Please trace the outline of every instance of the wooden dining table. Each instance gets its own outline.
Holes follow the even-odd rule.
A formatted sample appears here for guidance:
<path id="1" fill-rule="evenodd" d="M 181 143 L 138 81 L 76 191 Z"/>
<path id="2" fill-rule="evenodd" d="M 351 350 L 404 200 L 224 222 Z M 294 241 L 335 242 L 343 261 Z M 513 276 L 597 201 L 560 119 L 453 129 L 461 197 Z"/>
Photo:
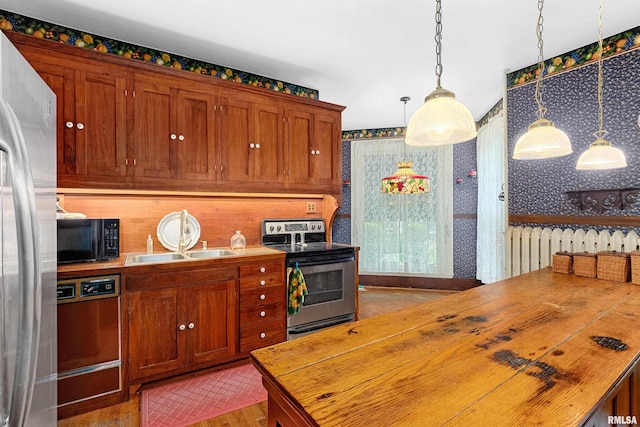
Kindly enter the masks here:
<path id="1" fill-rule="evenodd" d="M 491 284 L 485 285 L 396 311 L 332 328 L 307 336 L 253 351 L 250 358 L 263 377 L 263 383 L 268 393 L 268 426 L 292 426 L 586 426 L 631 425 L 640 421 L 640 286 L 555 272 L 547 268 Z"/>

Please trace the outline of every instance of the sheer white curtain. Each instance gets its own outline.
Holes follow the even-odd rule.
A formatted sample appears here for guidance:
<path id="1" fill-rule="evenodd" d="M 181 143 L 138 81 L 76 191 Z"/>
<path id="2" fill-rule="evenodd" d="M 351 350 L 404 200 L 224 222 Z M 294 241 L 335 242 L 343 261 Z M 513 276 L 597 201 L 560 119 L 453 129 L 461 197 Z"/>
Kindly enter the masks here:
<path id="1" fill-rule="evenodd" d="M 409 275 L 452 278 L 453 273 L 452 214 L 452 147 L 427 148 L 407 146 L 401 138 L 352 142 L 351 156 L 352 210 L 352 243 L 361 247 L 359 269 L 360 274 L 378 274 Z M 380 189 L 380 179 L 394 174 L 397 169 L 396 162 L 412 160 L 414 172 L 431 178 L 431 192 L 424 194 L 401 195 L 397 194 L 381 194 Z"/>
<path id="2" fill-rule="evenodd" d="M 477 269 L 476 278 L 484 283 L 491 283 L 504 278 L 504 235 L 507 222 L 506 214 L 507 210 L 507 201 L 498 199 L 502 192 L 506 197 L 505 181 L 506 177 L 506 151 L 504 113 L 502 112 L 490 119 L 486 125 L 479 129 L 477 140 L 478 199 L 477 222 Z"/>

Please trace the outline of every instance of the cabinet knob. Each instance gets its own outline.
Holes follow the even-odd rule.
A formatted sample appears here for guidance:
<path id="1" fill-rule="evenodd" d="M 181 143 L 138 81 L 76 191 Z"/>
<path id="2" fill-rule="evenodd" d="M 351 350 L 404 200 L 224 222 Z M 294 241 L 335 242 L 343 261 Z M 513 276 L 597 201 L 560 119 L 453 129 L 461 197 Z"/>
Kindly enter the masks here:
<path id="1" fill-rule="evenodd" d="M 65 124 L 66 127 L 68 128 L 72 128 L 74 127 L 74 123 L 70 121 L 67 121 Z"/>
<path id="2" fill-rule="evenodd" d="M 170 139 L 172 140 L 175 140 L 177 138 L 176 134 L 171 133 L 173 134 L 170 135 Z"/>
<path id="3" fill-rule="evenodd" d="M 185 139 L 184 134 L 183 136 L 182 134 L 178 136 L 178 138 L 181 142 L 182 141 Z"/>
<path id="4" fill-rule="evenodd" d="M 261 311 L 260 314 L 261 317 L 265 317 L 266 316 L 266 312 L 265 311 Z"/>
<path id="5" fill-rule="evenodd" d="M 265 286 L 266 282 L 265 280 L 261 280 L 260 282 L 260 286 Z"/>
<path id="6" fill-rule="evenodd" d="M 261 299 L 259 300 L 265 300 L 266 296 L 265 294 L 261 294 L 259 298 Z"/>
<path id="7" fill-rule="evenodd" d="M 84 125 L 83 123 L 79 123 L 76 125 L 77 129 L 81 129 L 80 130 L 84 129 Z"/>
<path id="8" fill-rule="evenodd" d="M 189 329 L 193 329 L 195 326 L 195 324 L 193 323 L 189 323 L 188 327 Z"/>
<path id="9" fill-rule="evenodd" d="M 258 270 L 262 273 L 264 273 L 266 271 L 265 267 L 262 267 Z"/>
<path id="10" fill-rule="evenodd" d="M 260 332 L 260 338 L 262 339 L 266 338 L 266 333 L 262 332 L 261 334 Z"/>
<path id="11" fill-rule="evenodd" d="M 319 155 L 320 154 L 320 150 L 316 150 L 316 155 Z"/>
<path id="12" fill-rule="evenodd" d="M 259 143 L 254 146 L 259 149 L 260 148 L 260 144 Z"/>
<path id="13" fill-rule="evenodd" d="M 183 324 L 182 323 L 179 327 L 180 332 L 181 331 L 184 331 L 186 328 L 187 327 Z"/>
<path id="14" fill-rule="evenodd" d="M 250 148 L 255 148 L 255 144 L 254 143 L 250 143 L 249 147 L 250 145 Z"/>
<path id="15" fill-rule="evenodd" d="M 311 155 L 315 155 L 316 154 L 315 150 L 311 150 Z"/>

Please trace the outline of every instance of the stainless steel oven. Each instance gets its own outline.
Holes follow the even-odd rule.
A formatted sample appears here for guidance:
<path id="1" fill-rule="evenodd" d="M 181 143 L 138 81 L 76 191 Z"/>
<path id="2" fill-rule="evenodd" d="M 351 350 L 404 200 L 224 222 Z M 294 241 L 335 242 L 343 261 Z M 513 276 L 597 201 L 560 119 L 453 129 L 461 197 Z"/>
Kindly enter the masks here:
<path id="1" fill-rule="evenodd" d="M 286 260 L 287 274 L 294 268 L 299 268 L 304 276 L 308 292 L 299 311 L 294 314 L 287 314 L 287 339 L 291 339 L 309 334 L 328 327 L 354 320 L 355 313 L 356 281 L 355 247 L 351 246 L 331 243 L 326 241 L 326 232 L 324 219 L 273 219 L 263 220 L 262 237 L 262 245 L 287 252 Z"/>

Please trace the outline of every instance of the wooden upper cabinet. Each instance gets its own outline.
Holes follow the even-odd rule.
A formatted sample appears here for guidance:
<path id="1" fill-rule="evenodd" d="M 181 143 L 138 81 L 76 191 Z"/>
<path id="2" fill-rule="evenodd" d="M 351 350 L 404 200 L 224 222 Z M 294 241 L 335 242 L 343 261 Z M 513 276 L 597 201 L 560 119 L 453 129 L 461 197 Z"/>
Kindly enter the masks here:
<path id="1" fill-rule="evenodd" d="M 57 95 L 57 163 L 59 187 L 120 188 L 187 191 L 258 192 L 270 193 L 297 192 L 329 193 L 340 197 L 341 137 L 341 112 L 343 107 L 296 97 L 140 62 L 9 32 L 9 37 Z"/>
<path id="2" fill-rule="evenodd" d="M 316 111 L 310 108 L 300 108 L 290 107 L 287 113 L 288 130 L 287 135 L 287 186 L 291 188 L 314 188 L 323 191 L 331 192 L 340 190 L 341 162 L 341 127 L 340 112 L 326 111 Z"/>
<path id="3" fill-rule="evenodd" d="M 177 83 L 171 84 L 160 76 L 146 76 L 135 77 L 135 130 L 134 134 L 135 156 L 135 177 L 187 180 L 208 180 L 213 181 L 216 177 L 216 166 L 218 121 L 216 111 L 216 99 L 212 92 L 183 89 Z"/>
<path id="4" fill-rule="evenodd" d="M 126 150 L 127 144 L 126 125 L 127 109 L 126 96 L 127 72 L 116 67 L 106 67 L 98 68 L 84 63 L 68 64 L 52 64 L 43 62 L 39 55 L 32 53 L 31 64 L 57 96 L 57 162 L 58 174 L 64 177 L 78 175 L 89 177 L 88 181 L 111 181 L 116 177 L 124 178 L 126 174 Z M 63 185 L 66 179 L 61 179 Z"/>
<path id="5" fill-rule="evenodd" d="M 255 96 L 239 96 L 222 92 L 221 138 L 222 164 L 221 180 L 230 183 L 252 182 L 259 188 L 273 188 L 282 187 L 284 182 L 283 165 L 284 154 L 283 107 L 264 98 Z"/>

